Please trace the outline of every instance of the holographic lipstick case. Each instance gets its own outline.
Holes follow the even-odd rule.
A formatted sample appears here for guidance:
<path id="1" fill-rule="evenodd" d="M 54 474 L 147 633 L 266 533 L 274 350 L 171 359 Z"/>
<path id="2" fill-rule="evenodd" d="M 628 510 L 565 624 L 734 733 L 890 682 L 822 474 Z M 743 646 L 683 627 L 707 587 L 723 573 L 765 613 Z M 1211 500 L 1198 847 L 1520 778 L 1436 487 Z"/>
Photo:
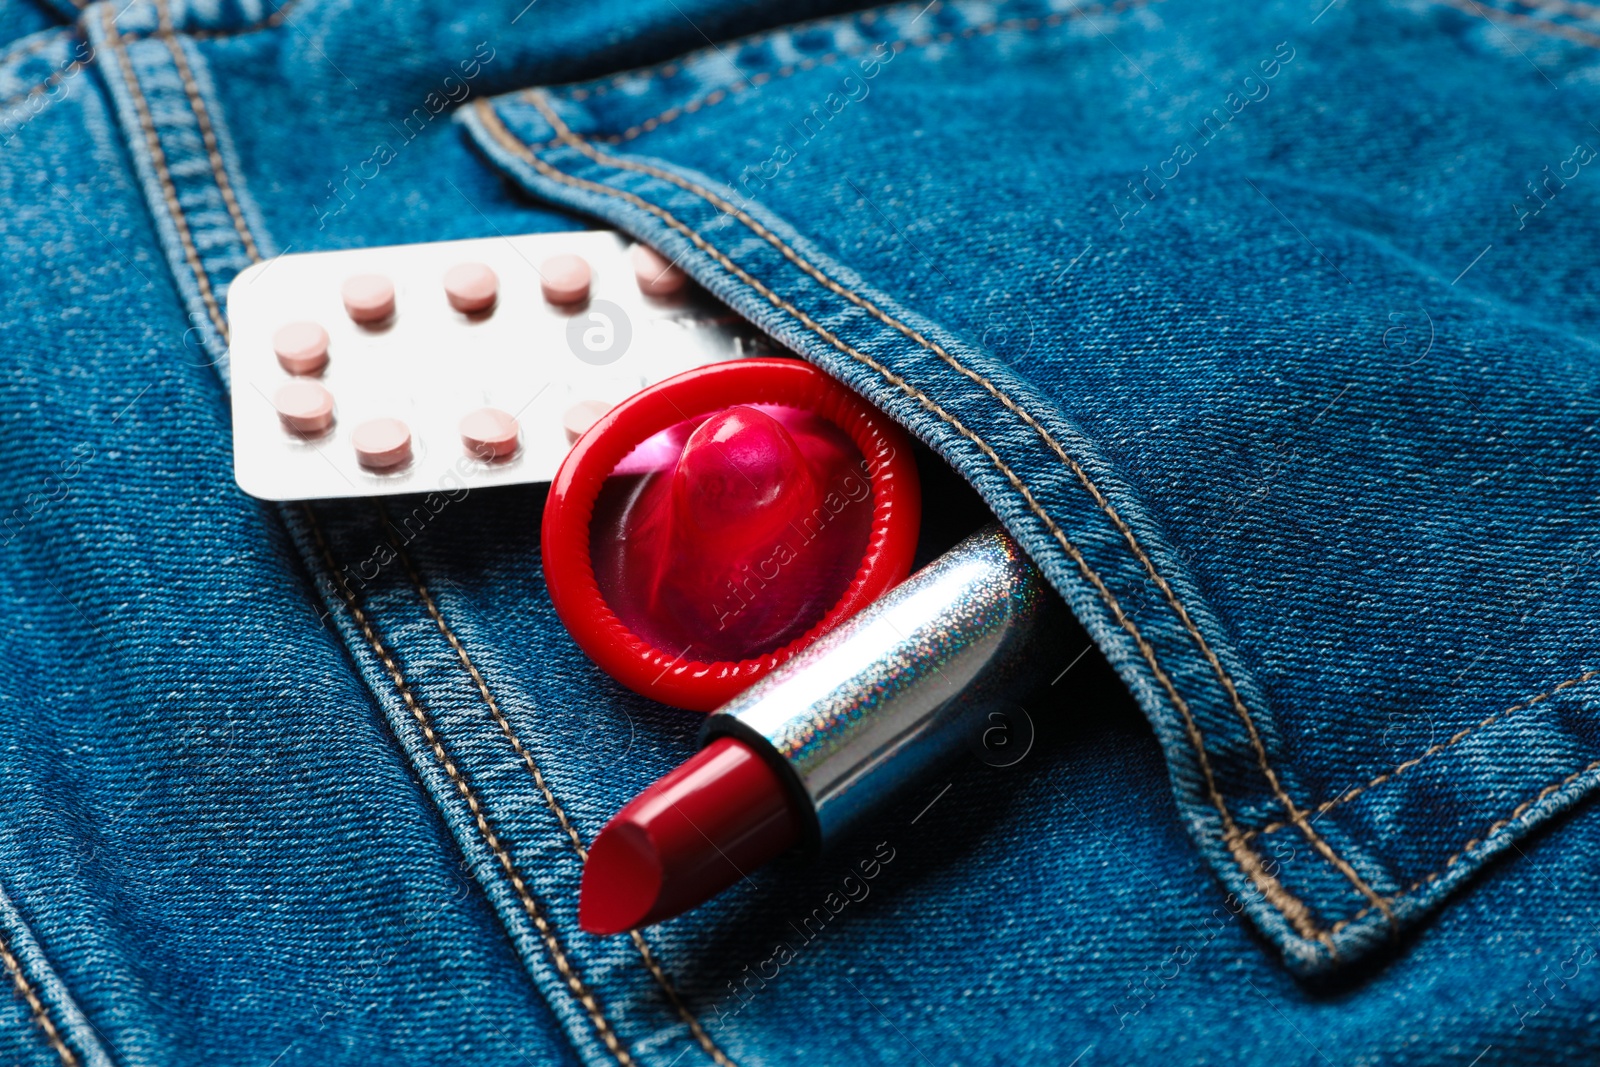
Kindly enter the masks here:
<path id="1" fill-rule="evenodd" d="M 1005 714 L 1014 700 L 1038 683 L 1035 652 L 1066 631 L 1066 612 L 1038 570 L 1005 531 L 994 525 L 972 536 L 798 654 L 782 670 L 758 682 L 706 719 L 703 741 L 733 736 L 767 757 L 788 785 L 804 822 L 803 833 L 813 848 L 835 841 L 904 786 L 925 780 L 927 773 L 971 744 L 994 713 Z"/>

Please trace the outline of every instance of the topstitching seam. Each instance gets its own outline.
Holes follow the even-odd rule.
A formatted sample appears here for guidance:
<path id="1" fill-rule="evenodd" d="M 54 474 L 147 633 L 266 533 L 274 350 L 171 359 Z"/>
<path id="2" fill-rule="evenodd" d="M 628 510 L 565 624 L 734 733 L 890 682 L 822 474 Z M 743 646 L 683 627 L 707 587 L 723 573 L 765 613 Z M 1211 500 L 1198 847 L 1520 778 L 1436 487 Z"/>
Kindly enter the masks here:
<path id="1" fill-rule="evenodd" d="M 569 991 L 583 1008 L 604 1044 L 621 1065 L 629 1067 L 636 1062 L 614 1030 L 601 1005 L 568 960 L 553 929 L 543 915 L 508 851 L 490 826 L 475 793 L 449 757 L 400 670 L 382 644 L 337 567 L 314 511 L 308 506 L 303 510 L 324 560 L 333 571 L 347 605 L 367 641 L 388 672 L 398 692 L 422 730 L 432 752 L 471 809 L 477 829 L 505 871 L 527 916 L 532 920 Z M 127 54 L 124 42 L 112 21 L 109 27 L 124 74 L 137 103 L 147 138 L 156 138 L 151 150 L 174 220 L 185 240 L 186 257 L 196 274 L 207 309 L 224 339 L 229 335 L 212 290 L 188 236 L 188 228 L 155 133 L 153 121 Z M 244 233 L 248 230 L 236 199 L 228 195 L 225 199 L 235 224 Z M 212 169 L 220 167 L 220 154 L 210 152 Z M 189 95 L 191 107 L 205 108 L 196 95 Z M 248 245 L 255 261 L 261 260 L 253 240 Z M 192 78 L 185 78 L 186 91 L 193 86 Z M 210 129 L 209 117 L 203 121 L 203 128 Z"/>
<path id="2" fill-rule="evenodd" d="M 0 67 L 9 66 L 65 39 L 70 39 L 74 34 L 74 26 L 66 25 L 49 30 L 40 31 L 36 38 L 23 44 L 15 46 L 0 56 Z"/>
<path id="3" fill-rule="evenodd" d="M 621 1066 L 632 1067 L 636 1062 L 614 1030 L 601 1005 L 566 956 L 554 930 L 535 901 L 509 849 L 494 830 L 477 795 L 444 746 L 419 700 L 345 579 L 313 509 L 306 503 L 302 511 L 324 562 L 335 581 L 346 606 L 371 649 L 384 668 L 395 689 L 419 727 L 432 754 L 469 807 L 478 832 L 505 873 L 525 913 L 534 924 L 556 968 L 570 992 L 583 1008 L 602 1042 Z"/>
<path id="4" fill-rule="evenodd" d="M 212 40 L 244 35 L 281 26 L 287 22 L 289 12 L 298 6 L 303 0 L 285 0 L 269 14 L 252 22 L 236 27 L 210 29 L 202 28 L 191 30 L 175 30 L 170 25 L 153 33 L 145 34 L 129 33 L 124 39 L 131 42 L 178 33 L 191 39 Z"/>
<path id="5" fill-rule="evenodd" d="M 1117 529 L 1163 595 L 1211 667 L 1246 728 L 1259 765 L 1269 785 L 1290 818 L 1316 850 L 1373 904 L 1388 913 L 1382 899 L 1318 833 L 1302 811 L 1295 805 L 1272 768 L 1259 732 L 1233 681 L 1176 594 L 1125 521 L 1087 473 L 1046 428 L 987 377 L 968 368 L 936 342 L 879 309 L 874 303 L 832 280 L 746 212 L 716 194 L 661 168 L 599 152 L 570 130 L 538 94 L 531 95 L 532 102 L 568 144 L 602 165 L 650 174 L 694 194 L 735 217 L 813 279 L 929 351 L 983 389 L 1029 426 L 1072 472 Z"/>
<path id="6" fill-rule="evenodd" d="M 897 55 L 907 50 L 1015 30 L 1033 32 L 1043 27 L 1054 27 L 1069 21 L 1100 14 L 1115 14 L 1163 0 L 1116 0 L 1112 3 L 1075 7 L 1073 12 L 1061 12 L 1046 16 L 991 21 L 966 27 L 961 30 L 901 39 L 858 49 L 843 49 L 795 61 L 769 72 L 761 72 L 726 87 L 714 90 L 685 104 L 673 106 L 619 133 L 594 137 L 593 141 L 613 145 L 624 143 L 679 119 L 763 85 L 848 58 L 855 58 L 885 46 Z M 576 102 L 602 94 L 597 90 L 577 89 L 566 97 Z M 562 144 L 563 139 L 558 136 L 531 146 L 536 151 Z"/>
<path id="7" fill-rule="evenodd" d="M 1428 758 L 1453 746 L 1478 730 L 1485 728 L 1505 717 L 1531 708 L 1548 701 L 1563 690 L 1579 685 L 1600 676 L 1600 668 L 1565 680 L 1522 702 L 1490 715 L 1475 724 L 1462 729 L 1442 742 L 1434 744 L 1420 754 L 1376 776 L 1363 786 L 1356 787 L 1317 805 L 1314 811 L 1317 816 L 1393 779 Z M 1249 836 L 1270 834 L 1283 829 L 1289 823 L 1278 821 L 1269 824 Z"/>
<path id="8" fill-rule="evenodd" d="M 83 68 L 88 60 L 84 58 L 77 58 L 65 66 L 56 70 L 41 82 L 22 92 L 0 101 L 0 110 L 7 110 L 49 90 L 64 79 L 73 75 Z"/>
<path id="9" fill-rule="evenodd" d="M 1440 868 L 1414 882 L 1405 889 L 1387 898 L 1390 902 L 1394 902 L 1437 880 L 1467 854 L 1523 815 L 1532 807 L 1589 772 L 1600 769 L 1600 760 L 1595 760 L 1580 769 L 1545 787 L 1533 797 L 1522 802 L 1507 815 L 1497 820 L 1476 837 L 1470 839 L 1448 858 Z M 1331 932 L 1336 934 L 1349 925 L 1363 918 L 1375 909 L 1369 906 L 1332 925 Z"/>
<path id="10" fill-rule="evenodd" d="M 714 56 L 725 58 L 720 47 L 713 45 L 689 53 L 662 64 L 622 72 L 605 81 L 572 89 L 569 98 L 578 101 L 598 97 L 632 82 L 648 85 L 658 79 L 672 77 L 697 60 Z M 834 25 L 840 18 L 832 15 L 796 23 L 790 23 L 777 28 L 740 38 L 738 43 L 746 46 L 764 43 L 781 38 L 792 38 L 813 27 Z M 939 0 L 927 4 L 911 3 L 864 10 L 855 17 L 860 25 L 870 25 L 886 12 L 896 10 L 904 12 L 917 11 L 921 17 L 939 12 L 945 5 Z"/>
<path id="11" fill-rule="evenodd" d="M 195 40 L 213 40 L 229 38 L 276 27 L 286 23 L 288 12 L 302 0 L 286 0 L 273 14 L 248 25 L 229 29 L 180 31 L 169 28 L 159 29 L 154 33 L 117 33 L 118 40 L 127 43 L 154 38 L 168 38 L 181 35 Z M 58 82 L 82 69 L 89 59 L 79 59 L 53 73 L 40 83 L 0 102 L 0 109 L 9 108 L 47 90 Z M 60 33 L 70 35 L 73 29 L 69 26 L 61 29 Z M 16 57 L 22 59 L 33 48 Z"/>
<path id="12" fill-rule="evenodd" d="M 161 27 L 168 32 L 163 34 L 165 43 L 176 64 L 185 93 L 198 123 L 210 166 L 236 231 L 240 237 L 252 262 L 259 262 L 262 258 L 244 219 L 243 214 L 221 160 L 219 145 L 210 118 L 182 46 L 171 33 L 170 0 L 157 0 L 158 15 Z"/>
<path id="13" fill-rule="evenodd" d="M 1442 0 L 1442 2 L 1469 14 L 1477 15 L 1491 22 L 1502 22 L 1547 35 L 1561 38 L 1593 48 L 1600 48 L 1600 35 L 1571 26 L 1481 4 L 1473 0 Z"/>
<path id="14" fill-rule="evenodd" d="M 1513 0 L 1521 6 L 1550 11 L 1556 14 L 1570 14 L 1576 17 L 1593 19 L 1600 16 L 1600 7 L 1575 0 Z"/>
<path id="15" fill-rule="evenodd" d="M 227 338 L 227 328 L 207 274 L 201 261 L 173 182 L 148 103 L 139 84 L 123 39 L 115 23 L 115 16 L 109 6 L 101 10 L 102 22 L 130 91 L 170 216 L 178 235 L 187 261 L 193 274 L 211 320 L 221 338 Z"/>
<path id="16" fill-rule="evenodd" d="M 1333 946 L 1326 932 L 1317 928 L 1306 906 L 1286 890 L 1262 865 L 1259 857 L 1247 847 L 1215 782 L 1201 733 L 1186 702 L 1158 661 L 1153 647 L 1126 614 L 1113 593 L 1030 490 L 987 442 L 929 396 L 859 349 L 854 348 L 744 270 L 705 238 L 666 210 L 632 193 L 569 175 L 552 167 L 508 131 L 486 100 L 474 104 L 487 131 L 505 147 L 557 182 L 629 202 L 666 222 L 751 288 L 844 354 L 869 367 L 977 446 L 1014 488 L 1096 590 L 1120 625 L 1128 632 L 1185 723 L 1186 734 L 1195 749 L 1209 799 L 1217 809 L 1225 829 L 1223 840 L 1237 864 L 1302 938 L 1322 941 L 1332 952 Z"/>
<path id="17" fill-rule="evenodd" d="M 287 22 L 289 12 L 300 4 L 303 0 L 286 0 L 268 15 L 251 23 L 239 27 L 211 29 L 203 28 L 184 32 L 186 36 L 196 39 L 223 39 L 275 28 Z"/>
<path id="18" fill-rule="evenodd" d="M 47 1041 L 66 1067 L 78 1067 L 79 1061 L 77 1055 L 65 1042 L 50 1014 L 49 1009 L 28 979 L 20 962 L 13 953 L 4 935 L 0 935 L 0 958 L 10 976 L 14 990 L 29 1008 L 34 1022 L 42 1030 Z"/>
<path id="19" fill-rule="evenodd" d="M 66 1043 L 51 1014 L 49 1007 L 38 994 L 4 936 L 0 934 L 0 961 L 10 976 L 14 990 L 28 1007 L 35 1023 L 43 1032 L 45 1039 L 66 1067 L 78 1067 L 79 1060 L 76 1054 Z M 45 86 L 81 67 L 82 61 L 77 62 L 57 72 Z M 25 99 L 43 89 L 37 87 L 18 99 Z M 39 45 L 28 50 L 23 54 L 30 54 L 45 46 Z M 45 43 L 54 43 L 58 35 L 52 35 Z"/>
<path id="20" fill-rule="evenodd" d="M 586 861 L 588 853 L 580 835 L 547 782 L 542 772 L 501 709 L 484 676 L 471 658 L 462 641 L 449 625 L 409 554 L 394 533 L 394 525 L 380 499 L 377 508 L 389 532 L 388 539 L 430 616 L 466 671 L 497 726 L 532 777 L 547 807 L 558 821 L 581 861 Z M 702 1049 L 721 1067 L 737 1067 L 715 1042 L 683 1001 L 670 977 L 657 961 L 640 931 L 634 928 L 629 934 L 646 967 Z"/>

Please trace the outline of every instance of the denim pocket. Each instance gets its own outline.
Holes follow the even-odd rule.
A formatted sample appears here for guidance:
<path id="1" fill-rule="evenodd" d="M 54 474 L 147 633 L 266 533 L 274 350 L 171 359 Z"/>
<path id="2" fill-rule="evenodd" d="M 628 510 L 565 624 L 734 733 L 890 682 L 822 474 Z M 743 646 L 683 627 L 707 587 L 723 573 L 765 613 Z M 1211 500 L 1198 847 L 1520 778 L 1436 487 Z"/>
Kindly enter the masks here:
<path id="1" fill-rule="evenodd" d="M 1593 787 L 1590 548 L 1596 497 L 1583 443 L 1594 423 L 1592 256 L 1560 226 L 1593 207 L 1578 153 L 1591 64 L 1578 5 L 1269 6 L 1244 14 L 1174 3 L 920 4 L 787 28 L 631 74 L 497 99 L 465 116 L 488 169 L 431 118 L 376 180 L 355 178 L 387 113 L 410 114 L 493 24 L 496 55 L 474 92 L 639 61 L 640 43 L 722 35 L 695 5 L 661 4 L 634 38 L 616 43 L 612 7 L 545 2 L 510 19 L 463 5 L 448 17 L 292 2 L 271 11 L 96 5 L 85 18 L 108 97 L 89 96 L 97 150 L 119 128 L 141 192 L 181 298 L 138 308 L 130 351 L 222 360 L 221 296 L 235 270 L 273 252 L 571 226 L 575 208 L 664 247 L 735 308 L 852 384 L 940 450 L 1025 543 L 1113 662 L 1153 723 L 1166 763 L 1111 696 L 1005 779 L 964 771 L 816 868 L 780 863 L 696 913 L 634 939 L 594 940 L 576 928 L 581 852 L 610 811 L 690 749 L 697 720 L 621 692 L 566 640 L 539 579 L 537 492 L 265 514 L 221 490 L 177 517 L 204 531 L 226 510 L 276 568 L 243 566 L 223 541 L 198 537 L 225 583 L 176 582 L 169 609 L 237 639 L 231 671 L 308 680 L 270 708 L 218 666 L 209 693 L 250 710 L 251 738 L 280 761 L 242 766 L 278 806 L 237 818 L 301 885 L 332 873 L 346 911 L 325 919 L 310 962 L 272 960 L 271 921 L 298 932 L 314 903 L 259 910 L 190 951 L 163 953 L 150 995 L 107 953 L 58 953 L 97 1025 L 148 1063 L 149 1035 L 209 1048 L 206 1025 L 145 1012 L 174 986 L 207 1007 L 233 990 L 206 962 L 239 962 L 238 979 L 298 990 L 326 959 L 336 992 L 258 998 L 225 1012 L 242 1056 L 283 1032 L 323 1059 L 371 1054 L 355 996 L 417 1057 L 444 1046 L 498 1061 L 563 1037 L 595 1063 L 989 1060 L 1154 1055 L 1189 1040 L 1279 1063 L 1278 1004 L 1360 1049 L 1413 1049 L 1381 982 L 1358 1011 L 1312 997 L 1263 958 L 1240 916 L 1248 913 L 1300 972 L 1325 971 L 1375 948 L 1501 850 L 1581 857 L 1582 833 L 1517 840 Z M 1455 959 L 1525 881 L 1499 897 L 1460 896 L 1418 986 L 1425 1011 L 1452 992 Z M 167 932 L 190 897 L 157 889 L 110 948 Z M 162 461 L 226 486 L 226 460 L 171 431 Z M 1546 948 L 1567 911 L 1521 915 L 1525 956 Z M 172 788 L 205 811 L 237 797 L 180 774 Z M 320 745 L 298 777 L 274 774 L 311 722 Z M 329 796 L 377 813 L 355 833 L 323 818 Z M 1096 660 L 1073 648 L 1050 673 L 1074 681 Z M 32 988 L 56 996 L 46 965 L 23 956 Z M 461 911 L 418 911 L 443 881 Z M 1230 892 L 1215 895 L 1194 844 Z"/>
<path id="2" fill-rule="evenodd" d="M 1535 235 L 1525 190 L 1553 213 L 1597 204 L 1575 161 L 1542 193 L 1540 162 L 1558 166 L 1586 136 L 1579 106 L 1592 57 L 1566 30 L 1538 31 L 1570 63 L 1570 94 L 1552 104 L 1515 63 L 1485 52 L 1489 28 L 1445 6 L 1316 13 L 1283 3 L 1242 14 L 1122 0 L 1099 7 L 955 4 L 891 8 L 726 45 L 644 72 L 480 102 L 464 118 L 483 151 L 539 197 L 592 214 L 659 245 L 732 306 L 890 411 L 961 471 L 1038 561 L 1138 697 L 1160 736 L 1185 822 L 1227 886 L 1295 968 L 1312 973 L 1364 955 L 1437 905 L 1454 885 L 1600 782 L 1592 619 L 1597 475 L 1586 459 L 1600 411 L 1592 333 L 1598 312 L 1582 240 L 1552 225 Z M 1377 70 L 1400 107 L 1375 108 L 1365 89 Z M 1533 284 L 1527 272 L 1568 256 L 1555 286 Z"/>

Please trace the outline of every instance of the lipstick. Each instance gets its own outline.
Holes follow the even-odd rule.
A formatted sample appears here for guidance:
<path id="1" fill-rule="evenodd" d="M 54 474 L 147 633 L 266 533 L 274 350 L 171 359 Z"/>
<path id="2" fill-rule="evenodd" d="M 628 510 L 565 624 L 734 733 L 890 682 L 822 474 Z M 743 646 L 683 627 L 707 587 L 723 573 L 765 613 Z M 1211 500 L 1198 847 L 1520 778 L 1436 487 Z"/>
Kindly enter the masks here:
<path id="1" fill-rule="evenodd" d="M 1036 655 L 1062 638 L 1067 615 L 1038 570 L 1000 526 L 990 526 L 971 536 L 708 716 L 699 753 L 637 796 L 605 826 L 591 848 L 582 876 L 579 924 L 592 934 L 613 934 L 663 921 L 698 905 L 796 845 L 815 855 L 980 738 L 989 718 L 1037 683 Z"/>

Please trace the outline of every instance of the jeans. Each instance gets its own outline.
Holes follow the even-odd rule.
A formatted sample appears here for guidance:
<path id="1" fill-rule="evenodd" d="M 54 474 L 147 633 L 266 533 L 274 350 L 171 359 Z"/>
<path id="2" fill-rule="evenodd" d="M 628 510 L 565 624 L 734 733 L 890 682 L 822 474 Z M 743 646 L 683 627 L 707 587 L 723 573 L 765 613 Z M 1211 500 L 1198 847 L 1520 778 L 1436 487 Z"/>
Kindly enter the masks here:
<path id="1" fill-rule="evenodd" d="M 1600 20 L 1587 5 L 1482 0 L 1268 3 L 1232 9 L 1183 1 L 932 3 L 845 13 L 729 2 L 343 5 L 326 1 L 24 5 L 0 3 L 5 374 L 1 589 L 11 669 L 0 683 L 0 959 L 17 995 L 0 999 L 0 1062 L 987 1063 L 1038 1062 L 1587 1063 L 1600 936 L 1595 543 L 1599 263 L 1581 226 L 1600 204 L 1594 77 Z M 741 315 L 853 387 L 927 445 L 925 556 L 994 513 L 1031 554 L 1084 628 L 1016 718 L 1016 756 L 970 760 L 811 865 L 786 859 L 690 914 L 634 937 L 592 938 L 575 921 L 582 851 L 612 811 L 691 750 L 700 718 L 635 697 L 592 667 L 554 618 L 538 567 L 539 489 L 278 508 L 234 488 L 228 439 L 226 286 L 236 272 L 279 253 L 582 227 L 597 222 L 652 243 Z"/>

